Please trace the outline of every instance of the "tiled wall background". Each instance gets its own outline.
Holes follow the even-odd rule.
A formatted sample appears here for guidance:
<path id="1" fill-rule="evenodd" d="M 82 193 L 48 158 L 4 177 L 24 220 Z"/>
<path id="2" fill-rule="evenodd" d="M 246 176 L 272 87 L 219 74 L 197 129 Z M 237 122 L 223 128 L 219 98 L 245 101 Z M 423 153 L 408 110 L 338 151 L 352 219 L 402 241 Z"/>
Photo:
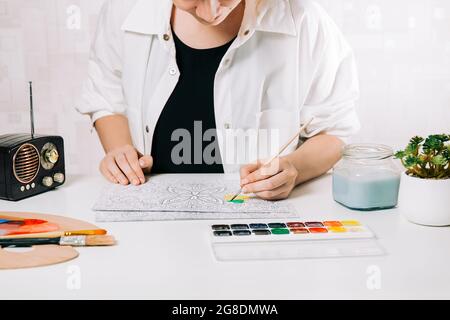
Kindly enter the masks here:
<path id="1" fill-rule="evenodd" d="M 396 148 L 401 146 L 414 134 L 450 132 L 450 0 L 319 0 L 329 11 L 348 38 L 355 50 L 359 65 L 362 94 L 358 108 L 363 126 L 355 141 L 387 143 Z M 73 107 L 85 76 L 90 38 L 95 30 L 97 15 L 103 0 L 0 0 L 0 133 L 27 132 L 29 128 L 27 80 L 34 80 L 34 89 L 36 116 L 36 132 L 63 135 L 66 144 L 67 170 L 71 173 L 96 173 L 98 162 L 102 155 L 102 150 L 95 133 L 91 134 L 88 119 L 77 114 Z"/>

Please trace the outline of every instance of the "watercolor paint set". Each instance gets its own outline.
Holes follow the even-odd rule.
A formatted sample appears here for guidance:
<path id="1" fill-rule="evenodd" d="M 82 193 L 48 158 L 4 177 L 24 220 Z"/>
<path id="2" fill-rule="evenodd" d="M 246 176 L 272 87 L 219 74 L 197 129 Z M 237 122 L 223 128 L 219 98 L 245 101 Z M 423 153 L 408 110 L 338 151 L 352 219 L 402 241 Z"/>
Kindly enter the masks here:
<path id="1" fill-rule="evenodd" d="M 324 239 L 322 240 L 340 239 L 373 238 L 374 236 L 372 232 L 358 221 L 352 220 L 344 220 L 340 221 L 325 221 L 285 222 L 263 223 L 254 223 L 222 224 L 212 225 L 211 230 L 215 242 L 256 241 L 271 241 L 302 240 Z"/>
<path id="2" fill-rule="evenodd" d="M 385 253 L 378 243 L 375 234 L 366 226 L 355 220 L 313 220 L 307 221 L 263 222 L 216 224 L 210 226 L 210 236 L 215 257 L 220 261 L 259 260 L 298 259 L 317 258 L 327 258 L 350 257 L 383 255 Z"/>

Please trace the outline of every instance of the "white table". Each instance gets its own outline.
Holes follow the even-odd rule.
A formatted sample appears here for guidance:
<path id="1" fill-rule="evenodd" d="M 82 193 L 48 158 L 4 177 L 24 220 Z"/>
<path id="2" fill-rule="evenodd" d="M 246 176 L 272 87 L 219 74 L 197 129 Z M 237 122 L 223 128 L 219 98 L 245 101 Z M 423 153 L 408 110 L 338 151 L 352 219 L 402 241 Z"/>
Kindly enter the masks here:
<path id="1" fill-rule="evenodd" d="M 114 234 L 120 242 L 118 246 L 105 248 L 79 248 L 80 257 L 70 262 L 52 266 L 30 269 L 0 271 L 0 298 L 87 299 L 142 299 L 324 299 L 334 298 L 345 299 L 450 298 L 450 229 L 422 227 L 408 222 L 399 214 L 402 208 L 377 212 L 361 212 L 351 211 L 334 202 L 331 193 L 331 177 L 328 175 L 300 187 L 292 195 L 293 201 L 303 217 L 358 219 L 373 230 L 388 253 L 387 256 L 356 258 L 238 262 L 217 262 L 212 253 L 210 244 L 204 237 L 205 228 L 209 228 L 212 221 L 138 222 L 96 224 Z M 101 189 L 106 183 L 101 177 L 73 176 L 60 189 L 19 202 L 0 201 L 0 209 L 7 211 L 28 211 L 64 215 L 95 223 L 94 214 L 90 209 Z M 379 280 L 380 288 L 368 285 L 375 276 Z"/>

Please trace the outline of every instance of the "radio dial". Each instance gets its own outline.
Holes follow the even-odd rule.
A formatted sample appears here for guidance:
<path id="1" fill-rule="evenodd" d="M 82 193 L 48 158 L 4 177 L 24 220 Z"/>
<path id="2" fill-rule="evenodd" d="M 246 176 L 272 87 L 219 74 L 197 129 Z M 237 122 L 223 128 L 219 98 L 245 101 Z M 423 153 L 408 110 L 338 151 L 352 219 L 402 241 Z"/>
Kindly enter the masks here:
<path id="1" fill-rule="evenodd" d="M 51 187 L 53 184 L 53 178 L 48 176 L 47 176 L 43 178 L 42 183 L 45 187 Z"/>
<path id="2" fill-rule="evenodd" d="M 41 151 L 42 165 L 44 169 L 48 170 L 52 169 L 59 159 L 59 154 L 57 148 L 54 144 L 49 142 L 44 145 Z"/>
<path id="3" fill-rule="evenodd" d="M 53 180 L 58 183 L 63 183 L 65 179 L 65 177 L 63 173 L 55 173 L 53 176 Z"/>
<path id="4" fill-rule="evenodd" d="M 53 164 L 55 164 L 58 160 L 59 159 L 59 155 L 56 149 L 53 148 L 48 150 L 45 153 L 45 157 L 47 161 Z"/>

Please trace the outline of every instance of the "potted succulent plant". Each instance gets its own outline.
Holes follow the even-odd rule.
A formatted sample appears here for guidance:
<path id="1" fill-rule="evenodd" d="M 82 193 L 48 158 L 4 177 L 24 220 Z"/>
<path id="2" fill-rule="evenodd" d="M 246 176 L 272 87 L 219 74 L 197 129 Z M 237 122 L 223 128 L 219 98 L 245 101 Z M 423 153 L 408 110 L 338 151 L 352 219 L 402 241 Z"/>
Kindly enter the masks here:
<path id="1" fill-rule="evenodd" d="M 439 135 L 431 135 L 425 139 L 421 137 L 413 137 L 405 149 L 397 152 L 395 157 L 401 161 L 406 171 L 401 183 L 399 205 L 402 214 L 410 221 L 418 224 L 432 226 L 446 226 L 450 225 L 450 135 L 446 134 Z"/>

